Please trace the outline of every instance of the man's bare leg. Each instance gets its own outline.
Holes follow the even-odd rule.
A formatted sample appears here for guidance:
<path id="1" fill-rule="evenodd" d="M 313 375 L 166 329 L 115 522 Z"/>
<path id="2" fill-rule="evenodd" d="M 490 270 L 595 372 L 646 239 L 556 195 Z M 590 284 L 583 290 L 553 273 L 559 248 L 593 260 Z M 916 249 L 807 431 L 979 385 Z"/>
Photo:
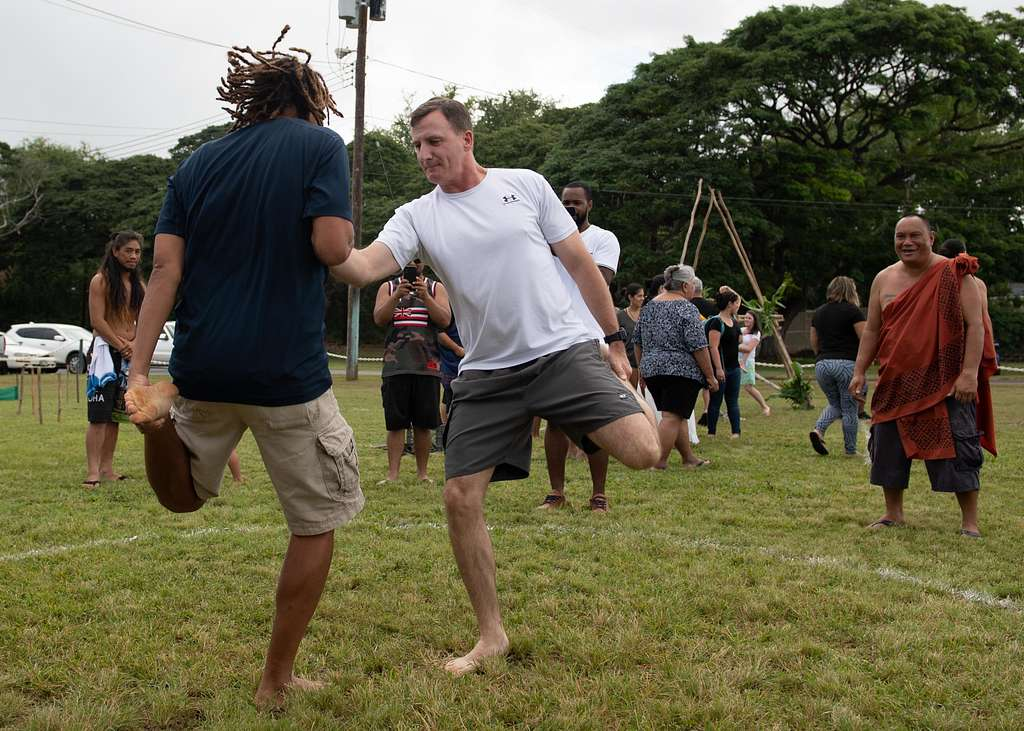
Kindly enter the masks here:
<path id="1" fill-rule="evenodd" d="M 320 599 L 330 569 L 334 544 L 334 531 L 314 536 L 292 535 L 279 578 L 276 597 L 276 609 L 270 643 L 264 669 L 254 699 L 256 705 L 261 708 L 276 707 L 283 702 L 285 693 L 290 689 L 313 690 L 323 687 L 322 683 L 294 676 L 294 662 L 298 647 Z"/>
<path id="2" fill-rule="evenodd" d="M 119 424 L 115 423 L 109 423 L 104 425 L 104 436 L 101 454 L 100 469 L 100 477 L 109 481 L 116 481 L 122 476 L 113 470 L 113 461 L 119 434 Z"/>
<path id="3" fill-rule="evenodd" d="M 603 495 L 605 490 L 609 461 L 608 452 L 602 451 L 587 455 L 589 469 L 592 482 L 592 495 Z"/>
<path id="4" fill-rule="evenodd" d="M 643 414 L 637 413 L 622 417 L 587 435 L 590 439 L 609 454 L 628 467 L 635 469 L 649 469 L 656 465 L 661 455 L 661 446 L 653 414 L 648 407 Z"/>
<path id="5" fill-rule="evenodd" d="M 414 427 L 414 449 L 417 471 L 417 476 L 420 481 L 429 479 L 427 470 L 430 452 L 432 447 L 433 437 L 433 433 L 431 429 Z"/>
<path id="6" fill-rule="evenodd" d="M 484 521 L 483 501 L 494 469 L 490 468 L 479 473 L 447 479 L 443 494 L 448 521 L 449 536 L 454 555 L 478 622 L 479 640 L 469 653 L 446 663 L 445 670 L 457 676 L 472 672 L 487 658 L 504 655 L 508 648 L 508 639 L 502 626 L 496 588 L 496 572 L 492 544 Z"/>
<path id="7" fill-rule="evenodd" d="M 978 504 L 979 490 L 973 490 L 969 492 L 963 492 L 955 493 L 962 513 L 962 522 L 961 529 L 975 533 L 979 533 L 977 520 L 978 516 Z"/>
<path id="8" fill-rule="evenodd" d="M 386 479 L 389 481 L 396 481 L 399 477 L 400 462 L 405 446 L 405 429 L 398 431 L 387 431 L 387 442 L 388 466 Z"/>
<path id="9" fill-rule="evenodd" d="M 565 469 L 570 445 L 570 441 L 561 429 L 549 423 L 548 427 L 545 431 L 544 440 L 545 457 L 551 490 L 551 494 L 564 496 L 565 478 Z"/>
<path id="10" fill-rule="evenodd" d="M 129 389 L 125 396 L 126 409 L 130 419 L 144 433 L 144 448 L 147 478 L 161 505 L 173 512 L 192 512 L 200 508 L 204 501 L 197 496 L 192 479 L 190 455 L 178 436 L 169 415 L 177 390 L 171 383 L 162 382 L 149 386 Z"/>
<path id="11" fill-rule="evenodd" d="M 87 474 L 83 483 L 92 488 L 101 479 L 100 469 L 103 446 L 106 434 L 106 424 L 88 423 L 86 433 L 85 442 L 87 461 Z"/>
<path id="12" fill-rule="evenodd" d="M 904 490 L 900 489 L 883 488 L 886 510 L 883 516 L 869 527 L 886 527 L 882 521 L 890 521 L 898 525 L 904 524 L 903 505 L 903 496 Z"/>

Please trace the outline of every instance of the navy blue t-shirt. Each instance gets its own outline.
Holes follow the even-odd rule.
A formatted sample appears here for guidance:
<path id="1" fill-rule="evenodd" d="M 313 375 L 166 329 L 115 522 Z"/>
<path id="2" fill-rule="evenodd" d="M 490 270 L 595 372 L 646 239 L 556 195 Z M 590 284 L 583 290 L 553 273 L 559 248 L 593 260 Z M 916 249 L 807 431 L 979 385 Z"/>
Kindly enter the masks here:
<path id="1" fill-rule="evenodd" d="M 316 258 L 311 242 L 312 218 L 323 216 L 351 218 L 348 159 L 344 142 L 336 132 L 295 118 L 278 118 L 241 129 L 204 145 L 181 164 L 170 179 L 155 234 L 175 234 L 185 239 L 184 267 L 176 313 L 177 324 L 169 372 L 183 397 L 198 400 L 273 406 L 299 404 L 318 397 L 331 386 L 324 336 L 326 267 Z"/>

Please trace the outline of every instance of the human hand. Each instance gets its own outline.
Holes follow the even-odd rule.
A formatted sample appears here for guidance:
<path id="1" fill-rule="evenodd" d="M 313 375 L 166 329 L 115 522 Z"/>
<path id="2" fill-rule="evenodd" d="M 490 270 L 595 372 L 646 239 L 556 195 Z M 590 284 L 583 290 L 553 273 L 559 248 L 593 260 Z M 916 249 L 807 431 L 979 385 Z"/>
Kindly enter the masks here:
<path id="1" fill-rule="evenodd" d="M 976 373 L 966 373 L 962 372 L 955 382 L 953 387 L 952 396 L 962 403 L 972 403 L 977 400 L 978 380 Z"/>
<path id="2" fill-rule="evenodd" d="M 719 382 L 716 377 L 712 377 L 707 379 L 707 385 L 709 393 L 716 393 L 719 389 Z"/>
<path id="3" fill-rule="evenodd" d="M 848 391 L 855 401 L 862 405 L 864 404 L 866 399 L 864 393 L 865 378 L 864 374 L 855 372 L 848 387 Z"/>
<path id="4" fill-rule="evenodd" d="M 632 367 L 629 363 L 624 346 L 621 342 L 615 342 L 610 345 L 608 349 L 607 358 L 609 364 L 615 374 L 622 380 L 628 382 L 632 371 Z"/>
<path id="5" fill-rule="evenodd" d="M 715 378 L 720 382 L 725 382 L 726 378 L 725 370 L 720 368 L 715 370 Z"/>
<path id="6" fill-rule="evenodd" d="M 123 357 L 130 360 L 132 356 L 133 350 L 134 340 L 127 340 L 120 350 L 119 352 L 121 353 Z"/>
<path id="7" fill-rule="evenodd" d="M 416 296 L 425 301 L 432 299 L 429 290 L 426 279 L 420 275 L 413 284 L 413 289 L 415 290 Z"/>
<path id="8" fill-rule="evenodd" d="M 393 294 L 396 300 L 410 295 L 414 290 L 414 286 L 406 280 L 401 279 Z"/>

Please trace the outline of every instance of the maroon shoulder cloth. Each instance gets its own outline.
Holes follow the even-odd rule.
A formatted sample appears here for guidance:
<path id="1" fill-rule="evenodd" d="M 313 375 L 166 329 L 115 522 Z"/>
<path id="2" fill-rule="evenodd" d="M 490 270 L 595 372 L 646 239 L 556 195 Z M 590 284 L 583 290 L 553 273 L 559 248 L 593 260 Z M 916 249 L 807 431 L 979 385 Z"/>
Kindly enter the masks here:
<path id="1" fill-rule="evenodd" d="M 954 259 L 937 263 L 917 282 L 898 296 L 883 309 L 878 351 L 879 378 L 872 400 L 872 424 L 897 420 L 902 443 L 907 457 L 921 459 L 949 459 L 956 455 L 945 399 L 950 394 L 963 366 L 966 329 L 962 314 L 960 291 L 963 278 L 978 271 L 978 259 L 961 253 Z M 996 454 L 995 434 L 989 378 L 997 371 L 992 333 L 985 321 L 984 346 L 978 377 L 977 423 L 982 446 L 992 454 Z"/>

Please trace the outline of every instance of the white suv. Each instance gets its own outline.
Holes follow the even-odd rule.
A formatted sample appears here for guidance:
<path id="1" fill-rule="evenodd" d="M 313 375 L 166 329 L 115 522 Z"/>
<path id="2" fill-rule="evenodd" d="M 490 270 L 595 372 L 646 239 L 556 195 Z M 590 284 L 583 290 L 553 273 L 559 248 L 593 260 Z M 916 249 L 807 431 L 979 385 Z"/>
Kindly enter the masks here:
<path id="1" fill-rule="evenodd" d="M 11 372 L 17 372 L 27 368 L 38 368 L 48 372 L 54 372 L 58 369 L 56 361 L 43 350 L 15 343 L 9 343 L 4 334 L 0 333 L 0 374 Z"/>
<path id="2" fill-rule="evenodd" d="M 42 350 L 55 360 L 58 366 L 66 366 L 70 372 L 79 373 L 84 371 L 85 363 L 84 353 L 87 352 L 93 336 L 90 331 L 75 325 L 48 323 L 25 323 L 14 325 L 6 332 L 7 345 L 19 345 Z"/>
<path id="3" fill-rule="evenodd" d="M 57 362 L 57 366 L 66 366 L 70 373 L 82 373 L 85 369 L 85 354 L 89 352 L 93 337 L 92 331 L 75 325 L 48 323 L 24 323 L 15 325 L 6 332 L 7 344 L 30 349 L 37 349 Z M 165 365 L 169 362 L 173 345 L 174 321 L 165 324 L 159 336 L 153 356 L 153 365 Z"/>

